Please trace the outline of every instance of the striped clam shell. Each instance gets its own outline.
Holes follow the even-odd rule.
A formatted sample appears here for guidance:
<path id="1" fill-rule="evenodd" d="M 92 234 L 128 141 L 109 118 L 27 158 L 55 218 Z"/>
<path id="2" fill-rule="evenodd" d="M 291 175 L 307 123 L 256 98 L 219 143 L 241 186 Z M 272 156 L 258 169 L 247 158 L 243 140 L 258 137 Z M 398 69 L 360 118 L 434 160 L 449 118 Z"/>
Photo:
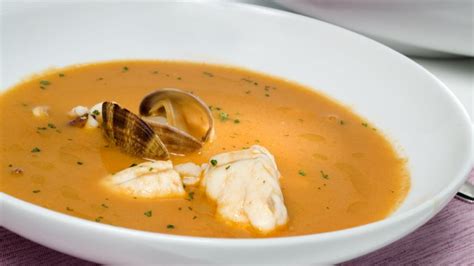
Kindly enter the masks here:
<path id="1" fill-rule="evenodd" d="M 107 140 L 117 146 L 125 152 L 135 156 L 152 159 L 165 160 L 169 159 L 169 153 L 167 148 L 151 127 L 139 117 L 128 110 L 119 106 L 118 104 L 110 102 L 104 102 L 102 106 L 102 113 L 103 119 L 102 126 L 104 134 Z"/>
<path id="2" fill-rule="evenodd" d="M 142 120 L 146 122 L 155 132 L 160 138 L 170 153 L 180 155 L 191 153 L 196 151 L 202 148 L 202 142 L 185 132 L 179 129 L 165 124 L 159 123 L 151 119 L 146 117 L 142 117 Z"/>

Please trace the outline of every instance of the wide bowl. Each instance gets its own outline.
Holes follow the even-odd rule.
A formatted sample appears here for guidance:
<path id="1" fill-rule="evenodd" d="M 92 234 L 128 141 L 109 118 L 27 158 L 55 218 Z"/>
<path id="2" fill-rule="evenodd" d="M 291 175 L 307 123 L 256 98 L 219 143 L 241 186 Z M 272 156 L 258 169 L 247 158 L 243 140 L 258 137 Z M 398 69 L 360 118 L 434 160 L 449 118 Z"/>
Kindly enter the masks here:
<path id="1" fill-rule="evenodd" d="M 340 0 L 294 0 L 290 1 L 282 0 L 275 0 L 278 4 L 290 9 L 358 32 L 375 39 L 407 55 L 413 56 L 436 57 L 445 57 L 474 56 L 474 21 L 473 16 L 474 0 L 458 0 L 444 1 L 422 0 L 411 1 L 401 0 L 387 0 L 383 1 L 363 0 L 354 1 Z"/>
<path id="2" fill-rule="evenodd" d="M 412 188 L 404 202 L 393 215 L 375 223 L 339 231 L 312 235 L 266 239 L 228 239 L 189 237 L 137 231 L 88 221 L 45 209 L 1 193 L 1 225 L 36 242 L 71 255 L 101 263 L 291 263 L 336 263 L 362 255 L 382 247 L 404 236 L 423 224 L 445 206 L 466 179 L 473 158 L 472 131 L 467 114 L 453 94 L 437 79 L 411 60 L 374 41 L 340 28 L 302 16 L 250 5 L 217 3 L 212 4 L 155 2 L 126 3 L 62 1 L 29 3 L 15 2 L 3 2 L 2 21 L 2 88 L 6 89 L 28 75 L 49 67 L 104 60 L 141 58 L 178 59 L 235 65 L 275 75 L 307 85 L 345 104 L 367 118 L 385 133 L 408 159 Z"/>

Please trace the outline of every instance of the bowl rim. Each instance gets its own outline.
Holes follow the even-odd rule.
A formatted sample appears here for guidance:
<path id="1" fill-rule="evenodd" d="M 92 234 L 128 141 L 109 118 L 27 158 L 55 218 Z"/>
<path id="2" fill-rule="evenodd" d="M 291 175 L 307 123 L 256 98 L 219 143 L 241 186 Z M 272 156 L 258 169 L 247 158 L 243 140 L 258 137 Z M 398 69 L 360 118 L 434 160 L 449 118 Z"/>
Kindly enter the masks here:
<path id="1" fill-rule="evenodd" d="M 371 223 L 334 231 L 302 235 L 277 237 L 257 238 L 232 238 L 204 237 L 179 235 L 145 231 L 95 222 L 48 209 L 17 198 L 4 192 L 0 192 L 0 208 L 7 204 L 22 208 L 25 212 L 33 213 L 37 216 L 42 216 L 46 219 L 54 219 L 61 223 L 65 223 L 88 230 L 104 231 L 116 235 L 139 237 L 150 240 L 159 240 L 177 243 L 196 244 L 205 244 L 209 246 L 230 247 L 249 245 L 256 247 L 266 247 L 279 246 L 283 244 L 287 245 L 343 239 L 348 235 L 355 236 L 386 228 L 433 208 L 433 206 L 447 198 L 451 198 L 460 186 L 467 180 L 469 172 L 473 166 L 474 158 L 474 131 L 467 111 L 451 90 L 434 75 L 409 58 L 398 52 L 376 41 L 357 33 L 335 25 L 309 17 L 287 11 L 245 3 L 227 2 L 199 2 L 188 3 L 172 3 L 175 4 L 225 6 L 236 9 L 241 12 L 260 14 L 264 13 L 289 19 L 303 20 L 307 23 L 320 23 L 331 29 L 350 35 L 354 38 L 362 40 L 397 56 L 423 75 L 432 80 L 438 85 L 436 89 L 443 93 L 457 109 L 458 115 L 465 124 L 465 130 L 468 136 L 467 143 L 470 147 L 462 166 L 453 176 L 453 180 L 433 197 L 413 208 L 396 215 L 392 214 L 380 220 Z M 8 229 L 4 224 L 4 219 L 0 219 L 1 225 Z M 431 213 L 433 215 L 441 210 L 440 208 Z"/>

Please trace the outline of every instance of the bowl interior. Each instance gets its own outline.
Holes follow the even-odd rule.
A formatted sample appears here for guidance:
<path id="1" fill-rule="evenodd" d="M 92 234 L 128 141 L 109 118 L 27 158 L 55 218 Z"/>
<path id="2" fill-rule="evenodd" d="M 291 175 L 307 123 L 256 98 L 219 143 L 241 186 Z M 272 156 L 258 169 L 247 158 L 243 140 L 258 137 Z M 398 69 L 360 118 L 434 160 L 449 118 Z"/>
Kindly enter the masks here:
<path id="1" fill-rule="evenodd" d="M 412 185 L 408 196 L 394 216 L 401 214 L 429 200 L 445 188 L 453 184 L 462 182 L 464 171 L 471 155 L 471 129 L 465 112 L 457 100 L 441 83 L 420 67 L 408 59 L 370 40 L 345 31 L 332 32 L 336 27 L 317 22 L 307 28 L 310 19 L 254 7 L 245 7 L 251 9 L 257 9 L 260 15 L 247 20 L 243 19 L 238 8 L 227 9 L 226 5 L 216 4 L 210 6 L 214 11 L 213 16 L 208 16 L 208 6 L 171 3 L 139 3 L 76 2 L 48 4 L 44 3 L 31 3 L 27 6 L 8 2 L 4 6 L 2 36 L 6 41 L 2 42 L 2 91 L 30 74 L 51 67 L 114 59 L 180 59 L 240 66 L 278 76 L 304 84 L 328 95 L 347 105 L 382 130 L 408 159 Z M 279 23 L 290 16 L 292 23 Z"/>

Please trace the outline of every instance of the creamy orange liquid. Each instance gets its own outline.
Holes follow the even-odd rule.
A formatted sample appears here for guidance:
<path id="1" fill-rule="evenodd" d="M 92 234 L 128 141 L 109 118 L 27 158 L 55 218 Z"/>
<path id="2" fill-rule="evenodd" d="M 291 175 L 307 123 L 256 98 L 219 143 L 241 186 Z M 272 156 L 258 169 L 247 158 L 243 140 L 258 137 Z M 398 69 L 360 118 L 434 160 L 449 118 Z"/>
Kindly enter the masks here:
<path id="1" fill-rule="evenodd" d="M 215 207 L 197 187 L 186 187 L 187 192 L 194 192 L 192 199 L 138 199 L 113 193 L 99 185 L 101 178 L 143 161 L 129 156 L 108 145 L 100 129 L 88 130 L 69 126 L 67 112 L 76 105 L 91 106 L 104 100 L 115 101 L 134 112 L 138 112 L 138 105 L 143 96 L 158 88 L 171 87 L 191 91 L 211 106 L 215 117 L 217 138 L 212 144 L 206 144 L 200 152 L 183 157 L 172 157 L 174 163 L 187 162 L 204 163 L 214 154 L 244 148 L 256 144 L 266 147 L 274 155 L 282 176 L 280 182 L 289 215 L 289 225 L 267 236 L 289 236 L 332 231 L 365 224 L 379 220 L 390 214 L 404 198 L 409 188 L 409 179 L 404 162 L 374 125 L 337 103 L 302 86 L 279 79 L 241 69 L 213 65 L 178 62 L 143 61 L 121 61 L 79 66 L 49 72 L 22 83 L 4 93 L 0 98 L 0 126 L 1 190 L 16 197 L 50 209 L 93 221 L 142 230 L 185 235 L 219 237 L 256 237 L 260 235 L 247 229 L 232 226 L 215 219 Z M 31 109 L 38 105 L 50 105 L 50 117 L 43 119 L 33 117 Z M 221 111 L 227 113 L 230 117 L 222 122 L 220 118 Z M 23 173 L 13 173 L 19 167 Z M 36 146 L 40 152 L 31 152 Z"/>

